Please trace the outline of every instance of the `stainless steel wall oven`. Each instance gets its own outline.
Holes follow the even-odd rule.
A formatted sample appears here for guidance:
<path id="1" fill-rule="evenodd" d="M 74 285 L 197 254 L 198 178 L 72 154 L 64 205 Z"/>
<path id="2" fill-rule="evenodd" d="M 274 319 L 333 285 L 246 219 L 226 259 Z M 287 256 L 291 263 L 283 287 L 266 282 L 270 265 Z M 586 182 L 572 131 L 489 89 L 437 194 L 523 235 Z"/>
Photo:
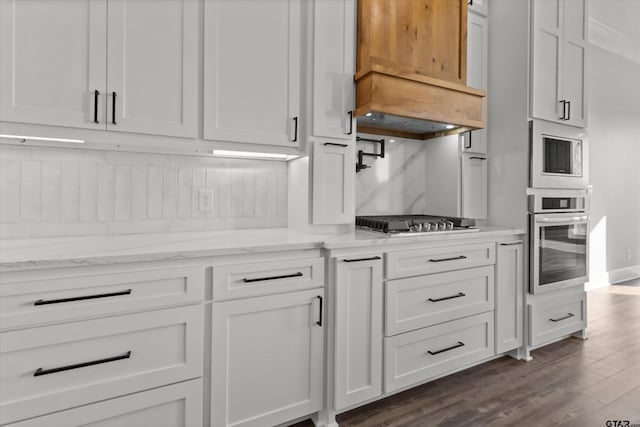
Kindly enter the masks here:
<path id="1" fill-rule="evenodd" d="M 584 284 L 588 279 L 588 244 L 589 224 L 588 195 L 586 190 L 539 190 L 529 197 L 530 221 L 529 225 L 530 247 L 530 292 L 535 294 Z"/>

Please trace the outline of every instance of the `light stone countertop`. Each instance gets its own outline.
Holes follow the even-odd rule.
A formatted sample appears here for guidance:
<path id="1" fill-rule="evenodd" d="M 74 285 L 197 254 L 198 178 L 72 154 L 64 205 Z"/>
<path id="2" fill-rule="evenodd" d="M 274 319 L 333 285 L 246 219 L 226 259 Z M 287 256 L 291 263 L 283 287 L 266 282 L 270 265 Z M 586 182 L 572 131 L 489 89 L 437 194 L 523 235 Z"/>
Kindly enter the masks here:
<path id="1" fill-rule="evenodd" d="M 300 250 L 318 248 L 336 249 L 392 245 L 440 240 L 454 241 L 473 237 L 482 238 L 494 238 L 511 235 L 524 234 L 524 230 L 495 227 L 480 227 L 480 231 L 474 232 L 453 234 L 421 234 L 414 236 L 393 237 L 381 236 L 371 232 L 359 231 L 342 234 L 312 234 L 285 228 L 145 234 L 29 239 L 0 240 L 0 271 L 9 271 L 36 268 L 73 266 L 180 259 L 288 250 Z"/>

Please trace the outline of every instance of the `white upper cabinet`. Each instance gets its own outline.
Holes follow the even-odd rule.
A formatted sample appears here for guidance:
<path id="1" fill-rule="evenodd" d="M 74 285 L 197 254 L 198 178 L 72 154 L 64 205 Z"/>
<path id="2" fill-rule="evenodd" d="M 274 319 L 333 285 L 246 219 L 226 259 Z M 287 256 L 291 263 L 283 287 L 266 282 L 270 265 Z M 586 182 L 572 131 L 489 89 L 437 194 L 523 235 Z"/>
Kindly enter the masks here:
<path id="1" fill-rule="evenodd" d="M 198 19 L 197 4 L 196 0 L 165 0 L 151 4 L 146 0 L 108 0 L 108 35 L 107 110 L 107 129 L 119 131 L 193 137 L 197 136 L 197 57 Z"/>
<path id="2" fill-rule="evenodd" d="M 313 219 L 313 224 L 345 224 L 352 223 L 355 215 L 355 196 L 354 192 L 355 180 L 355 149 L 353 144 L 328 142 L 315 142 L 313 150 Z"/>
<path id="3" fill-rule="evenodd" d="M 107 1 L 79 0 L 72 1 L 64 0 L 35 1 L 2 0 L 0 4 L 0 120 L 4 121 L 96 129 L 104 127 L 104 94 L 106 90 L 106 25 Z M 98 123 L 94 123 L 95 106 L 99 107 L 96 115 Z"/>
<path id="4" fill-rule="evenodd" d="M 267 1 L 245 0 L 206 0 L 204 8 L 204 139 L 295 147 L 299 145 L 301 131 L 300 114 L 301 42 L 301 2 L 297 0 L 273 0 Z"/>
<path id="5" fill-rule="evenodd" d="M 487 218 L 487 195 L 488 169 L 487 164 L 488 160 L 486 156 L 463 153 L 461 156 L 461 216 L 469 218 L 479 219 L 483 219 Z"/>
<path id="6" fill-rule="evenodd" d="M 472 11 L 480 14 L 486 16 L 488 15 L 488 0 L 468 0 L 467 2 L 469 11 Z"/>
<path id="7" fill-rule="evenodd" d="M 469 86 L 487 91 L 488 87 L 488 18 L 474 13 L 470 11 L 468 14 L 467 33 L 467 85 Z M 487 129 L 481 129 L 460 134 L 461 152 L 470 152 L 483 154 L 487 153 Z M 487 2 L 482 3 L 483 12 L 486 16 L 487 10 Z M 474 0 L 474 4 L 477 4 L 477 0 Z"/>
<path id="8" fill-rule="evenodd" d="M 538 0 L 532 2 L 532 65 L 531 116 L 538 118 L 580 127 L 586 127 L 586 78 L 585 71 L 587 48 L 587 0 Z"/>
<path id="9" fill-rule="evenodd" d="M 34 2 L 2 0 L 1 9 L 0 79 L 1 83 L 0 120 L 36 124 L 178 136 L 196 136 L 197 86 L 197 6 L 196 0 L 168 0 L 151 4 L 145 0 L 85 0 L 69 1 L 57 0 Z"/>
<path id="10" fill-rule="evenodd" d="M 313 98 L 312 132 L 313 136 L 343 139 L 352 139 L 355 134 L 353 112 L 355 101 L 355 86 L 354 82 L 355 64 L 355 0 L 315 0 L 314 6 L 313 61 Z"/>

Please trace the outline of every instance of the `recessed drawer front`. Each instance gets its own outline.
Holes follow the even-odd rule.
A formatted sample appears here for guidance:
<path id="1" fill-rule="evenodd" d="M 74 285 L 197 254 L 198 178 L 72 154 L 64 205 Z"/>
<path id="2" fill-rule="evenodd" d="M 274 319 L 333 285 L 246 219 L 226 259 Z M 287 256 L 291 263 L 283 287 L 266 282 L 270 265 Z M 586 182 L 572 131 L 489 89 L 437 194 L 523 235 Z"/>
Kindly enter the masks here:
<path id="1" fill-rule="evenodd" d="M 494 341 L 493 311 L 410 332 L 385 339 L 385 392 L 390 392 L 449 372 L 489 357 L 493 355 Z"/>
<path id="2" fill-rule="evenodd" d="M 202 426 L 202 379 L 197 379 L 129 395 L 79 407 L 11 424 L 10 427 L 37 427 L 98 425 L 102 427 L 112 427 L 133 426 L 148 427 Z"/>
<path id="3" fill-rule="evenodd" d="M 393 335 L 475 314 L 493 310 L 494 306 L 494 266 L 486 266 L 470 269 L 388 281 L 385 288 L 386 311 L 385 316 L 385 330 L 387 336 Z"/>
<path id="4" fill-rule="evenodd" d="M 390 279 L 420 275 L 495 264 L 495 243 L 489 242 L 487 243 L 473 244 L 454 246 L 432 248 L 420 250 L 393 252 L 388 253 L 386 257 L 387 269 L 387 278 Z"/>
<path id="5" fill-rule="evenodd" d="M 288 292 L 324 286 L 324 258 L 294 258 L 292 259 L 282 259 L 270 261 L 213 266 L 213 301 L 219 301 Z"/>
<path id="6" fill-rule="evenodd" d="M 40 415 L 201 376 L 202 372 L 203 330 L 202 305 L 184 307 L 35 328 L 0 333 L 0 424 Z"/>
<path id="7" fill-rule="evenodd" d="M 53 277 L 43 280 L 16 281 L 0 283 L 0 330 L 30 325 L 72 320 L 91 316 L 108 315 L 130 311 L 199 302 L 204 299 L 204 270 L 202 266 L 185 266 L 180 267 L 140 270 L 117 271 L 112 273 L 91 275 L 86 272 L 82 275 L 62 277 Z"/>
<path id="8" fill-rule="evenodd" d="M 554 297 L 536 302 L 528 305 L 529 327 L 529 345 L 536 346 L 570 334 L 586 328 L 586 292 L 575 293 L 561 294 Z"/>

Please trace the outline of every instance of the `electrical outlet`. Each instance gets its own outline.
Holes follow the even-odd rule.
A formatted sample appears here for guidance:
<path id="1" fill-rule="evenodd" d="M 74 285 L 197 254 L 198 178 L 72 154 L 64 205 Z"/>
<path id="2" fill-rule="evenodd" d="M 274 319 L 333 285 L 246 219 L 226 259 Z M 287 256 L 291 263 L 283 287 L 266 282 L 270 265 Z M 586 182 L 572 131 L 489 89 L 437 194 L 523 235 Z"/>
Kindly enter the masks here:
<path id="1" fill-rule="evenodd" d="M 213 211 L 213 190 L 203 189 L 199 191 L 199 211 Z"/>

